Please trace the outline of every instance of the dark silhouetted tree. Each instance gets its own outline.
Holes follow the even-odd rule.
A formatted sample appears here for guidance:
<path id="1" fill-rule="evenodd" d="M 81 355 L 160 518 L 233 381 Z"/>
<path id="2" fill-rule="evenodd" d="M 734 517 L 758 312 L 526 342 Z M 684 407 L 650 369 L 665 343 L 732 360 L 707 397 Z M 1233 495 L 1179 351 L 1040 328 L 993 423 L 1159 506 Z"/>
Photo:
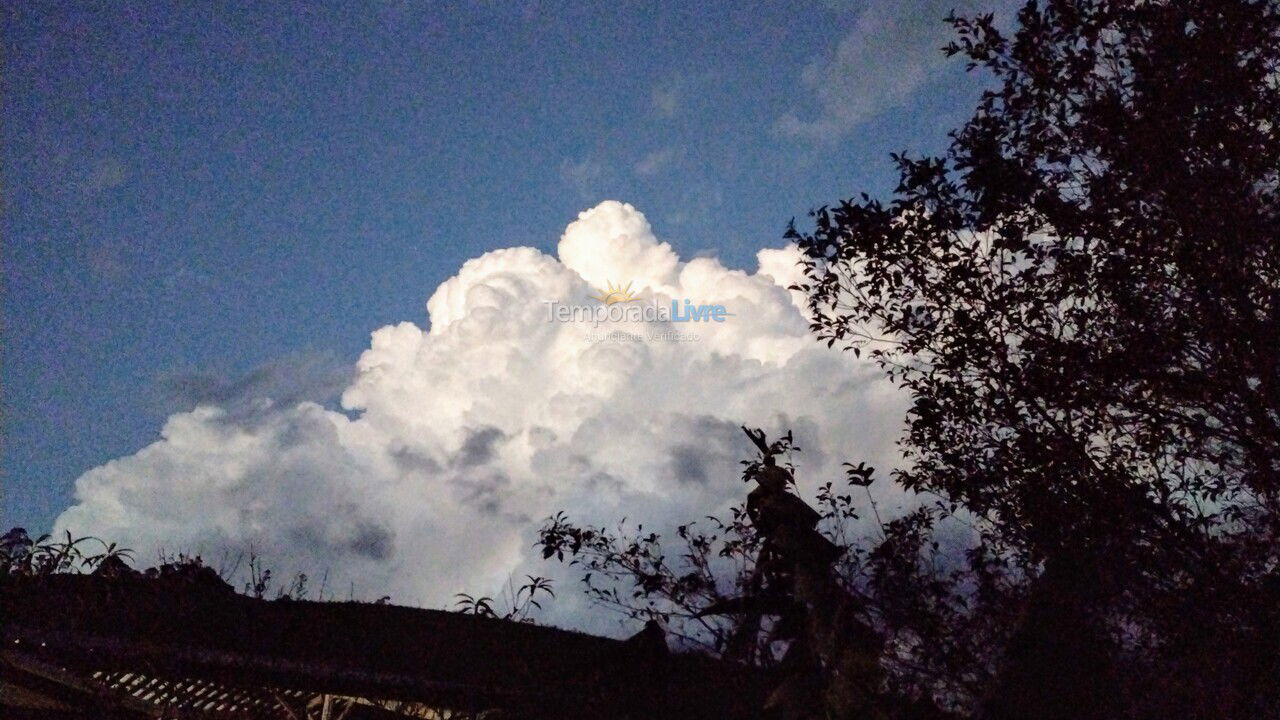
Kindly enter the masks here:
<path id="1" fill-rule="evenodd" d="M 987 551 L 1035 582 L 984 712 L 998 717 L 1231 716 L 1277 711 L 1277 568 L 1280 556 L 1280 4 L 1248 1 L 1120 2 L 1082 0 L 1027 5 L 1009 37 L 988 17 L 952 18 L 959 38 L 948 48 L 996 80 L 943 157 L 895 157 L 902 179 L 888 204 L 864 197 L 814 212 L 812 229 L 788 233 L 804 250 L 813 329 L 824 341 L 873 356 L 912 396 L 899 483 L 938 496 L 973 522 Z"/>
<path id="2" fill-rule="evenodd" d="M 677 527 L 675 541 L 641 527 L 613 530 L 575 524 L 562 512 L 547 520 L 539 535 L 544 557 L 566 561 L 582 569 L 588 595 L 605 608 L 662 625 L 686 647 L 769 669 L 772 675 L 764 717 L 938 718 L 945 708 L 969 708 L 992 680 L 991 654 L 984 649 L 1005 639 L 1000 622 L 1010 611 L 991 602 L 1011 596 L 1004 572 L 975 573 L 963 562 L 950 563 L 930 532 L 935 514 L 926 508 L 879 526 L 876 539 L 863 534 L 857 494 L 872 482 L 872 467 L 848 465 L 845 482 L 821 484 L 811 506 L 795 492 L 792 466 L 784 460 L 796 451 L 789 433 L 770 444 L 760 431 L 749 430 L 759 454 L 744 463 L 743 480 L 755 484 L 744 505 L 732 509 L 728 520 L 711 517 Z"/>

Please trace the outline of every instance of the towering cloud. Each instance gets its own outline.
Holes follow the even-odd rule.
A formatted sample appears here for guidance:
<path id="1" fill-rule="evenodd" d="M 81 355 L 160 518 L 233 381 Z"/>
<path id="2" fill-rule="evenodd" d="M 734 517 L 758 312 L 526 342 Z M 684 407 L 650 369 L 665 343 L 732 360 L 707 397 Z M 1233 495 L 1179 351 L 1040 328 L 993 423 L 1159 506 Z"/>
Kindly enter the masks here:
<path id="1" fill-rule="evenodd" d="M 579 215 L 562 236 L 556 257 L 522 247 L 498 250 L 469 261 L 429 297 L 427 329 L 408 322 L 376 329 L 341 400 L 342 413 L 311 403 L 277 404 L 263 397 L 248 409 L 207 405 L 169 417 L 157 443 L 89 471 L 76 481 L 76 504 L 60 515 L 56 529 L 98 535 L 135 548 L 147 560 L 159 549 L 216 551 L 254 546 L 280 568 L 329 573 L 335 587 L 354 582 L 365 595 L 391 594 L 396 601 L 441 606 L 460 590 L 493 592 L 515 572 L 544 571 L 530 545 L 540 519 L 562 508 L 584 521 L 612 522 L 623 516 L 657 527 L 722 510 L 743 495 L 737 462 L 751 452 L 738 424 L 794 430 L 803 451 L 795 460 L 807 484 L 840 477 L 840 462 L 856 458 L 889 465 L 902 400 L 872 365 L 821 346 L 809 336 L 800 301 L 785 288 L 797 278 L 795 249 L 761 250 L 756 273 L 729 269 L 709 257 L 685 262 L 655 236 L 643 215 L 629 205 L 608 201 Z M 732 315 L 723 322 L 554 322 L 547 303 L 586 305 L 610 282 L 630 285 L 641 303 L 691 302 L 723 305 Z"/>

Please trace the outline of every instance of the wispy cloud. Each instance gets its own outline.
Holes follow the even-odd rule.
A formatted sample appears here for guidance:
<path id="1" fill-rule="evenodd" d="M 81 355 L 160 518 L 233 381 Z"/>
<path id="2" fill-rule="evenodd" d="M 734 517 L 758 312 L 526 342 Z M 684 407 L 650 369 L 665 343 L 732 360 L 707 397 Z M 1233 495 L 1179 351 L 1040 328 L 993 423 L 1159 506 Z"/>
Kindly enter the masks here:
<path id="1" fill-rule="evenodd" d="M 834 141 L 877 114 L 902 105 L 952 63 L 940 50 L 951 37 L 951 28 L 943 19 L 953 9 L 960 14 L 974 12 L 976 3 L 951 0 L 925 0 L 919 3 L 901 3 L 888 0 L 873 0 L 858 15 L 851 30 L 832 51 L 814 59 L 801 73 L 802 84 L 812 93 L 813 111 L 808 113 L 789 112 L 777 120 L 774 130 L 784 136 L 819 141 Z"/>
<path id="2" fill-rule="evenodd" d="M 652 176 L 671 166 L 677 158 L 677 150 L 673 147 L 665 147 L 646 154 L 634 167 L 635 173 L 640 176 Z"/>
<path id="3" fill-rule="evenodd" d="M 328 404 L 336 403 L 341 392 L 351 380 L 353 369 L 330 352 L 312 351 L 299 351 L 280 357 L 239 374 L 202 370 L 169 372 L 160 378 L 160 407 L 166 414 L 185 411 L 204 405 L 217 405 L 237 417 L 247 417 L 269 407 L 291 406 L 306 401 Z"/>
<path id="4" fill-rule="evenodd" d="M 598 196 L 601 189 L 601 184 L 605 174 L 605 166 L 592 157 L 588 156 L 578 160 L 567 158 L 561 162 L 559 172 L 562 180 L 576 190 L 579 197 L 585 200 Z"/>
<path id="5" fill-rule="evenodd" d="M 663 86 L 655 86 L 651 93 L 651 106 L 658 115 L 665 118 L 673 118 L 677 113 L 680 105 L 679 92 L 677 86 L 673 83 Z"/>
<path id="6" fill-rule="evenodd" d="M 92 194 L 120 186 L 128 179 L 128 170 L 122 161 L 115 157 L 109 156 L 98 160 L 94 165 L 85 182 L 85 190 Z"/>

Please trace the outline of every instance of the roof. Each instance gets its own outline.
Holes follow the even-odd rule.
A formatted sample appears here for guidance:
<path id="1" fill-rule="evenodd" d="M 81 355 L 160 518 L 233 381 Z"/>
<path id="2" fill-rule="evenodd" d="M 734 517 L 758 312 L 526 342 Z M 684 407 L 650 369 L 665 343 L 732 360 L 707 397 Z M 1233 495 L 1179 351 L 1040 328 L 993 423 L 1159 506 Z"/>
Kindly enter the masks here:
<path id="1" fill-rule="evenodd" d="M 236 717 L 267 716 L 249 708 L 271 705 L 269 693 L 285 692 L 420 703 L 435 707 L 468 710 L 502 708 L 518 717 L 748 717 L 759 704 L 761 683 L 756 671 L 699 656 L 674 654 L 652 643 L 621 641 L 557 629 L 450 612 L 365 603 L 253 599 L 214 584 L 133 577 L 114 578 L 80 575 L 58 575 L 0 582 L 6 673 L 51 671 L 130 695 L 141 683 L 153 702 L 174 708 L 207 695 L 205 714 L 230 707 Z"/>

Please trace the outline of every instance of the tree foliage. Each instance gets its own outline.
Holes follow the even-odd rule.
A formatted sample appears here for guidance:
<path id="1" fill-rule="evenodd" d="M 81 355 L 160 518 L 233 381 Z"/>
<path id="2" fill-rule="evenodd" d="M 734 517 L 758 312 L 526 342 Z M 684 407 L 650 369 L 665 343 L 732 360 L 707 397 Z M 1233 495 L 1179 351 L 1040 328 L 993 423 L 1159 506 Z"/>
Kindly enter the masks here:
<path id="1" fill-rule="evenodd" d="M 995 519 L 1002 540 L 1037 558 L 1064 545 L 1138 533 L 1152 544 L 1192 554 L 1205 552 L 1205 528 L 1226 532 L 1273 523 L 1280 457 L 1280 381 L 1277 370 L 1280 305 L 1280 250 L 1277 246 L 1280 94 L 1280 18 L 1273 3 L 1057 3 L 1024 9 L 1017 36 L 1006 39 L 987 18 L 955 20 L 961 39 L 948 49 L 990 69 L 1002 84 L 987 94 L 944 158 L 896 158 L 903 178 L 892 204 L 865 200 L 816 211 L 814 232 L 790 234 L 806 251 L 813 328 L 822 338 L 842 343 L 876 335 L 872 353 L 915 397 L 906 449 L 912 462 L 898 477 L 909 487 L 943 491 L 975 513 Z"/>
<path id="2" fill-rule="evenodd" d="M 48 534 L 32 538 L 24 528 L 14 527 L 0 537 L 0 580 L 43 577 L 59 573 L 99 571 L 132 560 L 133 551 L 91 536 L 75 538 L 68 531 L 59 540 Z"/>
<path id="3" fill-rule="evenodd" d="M 1011 600 L 1025 594 L 1025 583 L 1001 568 L 1001 561 L 972 548 L 969 563 L 952 557 L 957 548 L 944 546 L 933 532 L 940 513 L 930 506 L 880 524 L 876 519 L 867 487 L 875 481 L 873 467 L 849 464 L 843 482 L 823 482 L 812 499 L 819 530 L 837 551 L 829 553 L 832 579 L 848 599 L 855 623 L 875 633 L 869 643 L 885 649 L 878 662 L 887 670 L 882 691 L 904 717 L 932 717 L 909 713 L 923 707 L 962 708 L 973 705 L 993 679 L 994 655 L 987 649 L 1007 639 L 1009 622 L 1019 609 Z M 548 519 L 539 534 L 543 555 L 580 568 L 586 592 L 599 606 L 637 620 L 658 621 L 683 647 L 787 673 L 787 654 L 811 609 L 797 609 L 788 588 L 782 596 L 766 587 L 770 581 L 761 563 L 764 539 L 758 513 L 745 505 L 732 507 L 726 518 L 711 516 L 677 527 L 674 539 L 622 522 L 614 529 L 576 524 L 562 512 Z M 744 462 L 743 481 L 758 478 L 767 455 L 786 457 L 797 451 L 789 433 Z M 785 475 L 791 477 L 792 464 L 784 463 Z"/>
<path id="4" fill-rule="evenodd" d="M 1218 713 L 1258 707 L 1258 689 L 1274 683 L 1280 550 L 1280 197 L 1280 8 L 1273 2 L 1179 2 L 1056 1 L 1025 6 L 1011 37 L 998 30 L 991 17 L 951 18 L 959 37 L 947 48 L 996 80 L 942 157 L 894 157 L 902 178 L 890 203 L 864 197 L 814 211 L 812 230 L 789 232 L 806 254 L 806 282 L 815 331 L 824 341 L 871 354 L 912 396 L 898 481 L 910 489 L 936 494 L 973 519 L 984 544 L 1042 586 L 1035 597 L 1056 599 L 1037 623 L 1067 627 L 1138 670 L 1125 679 L 1138 710 L 1160 695 L 1183 713 L 1211 697 Z M 1065 639 L 1020 637 L 1036 649 L 1024 661 Z M 1091 683 L 1105 686 L 1103 661 Z"/>
<path id="5" fill-rule="evenodd" d="M 534 623 L 534 612 L 542 609 L 542 598 L 554 598 L 553 581 L 548 578 L 530 575 L 526 575 L 526 582 L 516 588 L 513 583 L 509 583 L 505 599 L 505 609 L 498 609 L 493 598 L 488 596 L 476 596 L 466 593 L 455 594 L 455 612 L 496 619 L 526 623 Z"/>

